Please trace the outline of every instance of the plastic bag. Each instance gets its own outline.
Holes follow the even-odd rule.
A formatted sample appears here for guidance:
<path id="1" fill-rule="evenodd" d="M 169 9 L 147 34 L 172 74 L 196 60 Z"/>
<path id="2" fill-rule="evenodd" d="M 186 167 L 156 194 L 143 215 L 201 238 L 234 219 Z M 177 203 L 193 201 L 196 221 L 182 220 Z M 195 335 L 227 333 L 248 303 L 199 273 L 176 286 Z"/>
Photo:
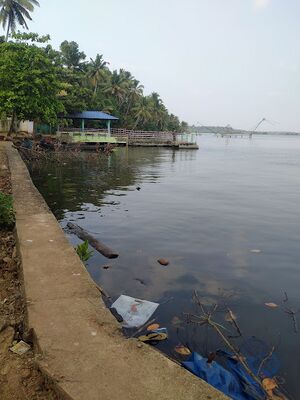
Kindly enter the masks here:
<path id="1" fill-rule="evenodd" d="M 136 299 L 125 295 L 121 295 L 112 305 L 111 308 L 115 308 L 120 315 L 122 316 L 123 320 L 122 326 L 128 328 L 140 327 L 146 323 L 153 314 L 159 305 L 158 303 L 154 303 L 146 300 Z"/>

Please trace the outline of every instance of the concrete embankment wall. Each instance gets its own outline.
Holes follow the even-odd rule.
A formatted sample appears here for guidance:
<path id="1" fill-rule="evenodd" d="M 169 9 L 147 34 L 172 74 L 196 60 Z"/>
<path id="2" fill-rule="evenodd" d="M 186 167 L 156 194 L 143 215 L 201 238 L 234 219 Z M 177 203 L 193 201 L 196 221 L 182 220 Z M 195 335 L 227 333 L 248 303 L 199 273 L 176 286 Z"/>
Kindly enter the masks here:
<path id="1" fill-rule="evenodd" d="M 16 228 L 19 251 L 22 263 L 25 293 L 28 310 L 28 326 L 33 329 L 36 345 L 42 355 L 39 363 L 41 370 L 56 382 L 57 387 L 65 399 L 84 400 L 158 400 L 193 400 L 212 399 L 216 400 L 227 399 L 223 395 L 173 362 L 151 347 L 140 343 L 135 339 L 125 339 L 122 335 L 119 325 L 104 304 L 98 290 L 72 247 L 69 243 L 56 220 L 32 182 L 27 169 L 16 150 L 7 143 L 1 143 L 0 147 L 6 151 L 9 161 L 12 181 L 14 202 L 16 213 Z"/>

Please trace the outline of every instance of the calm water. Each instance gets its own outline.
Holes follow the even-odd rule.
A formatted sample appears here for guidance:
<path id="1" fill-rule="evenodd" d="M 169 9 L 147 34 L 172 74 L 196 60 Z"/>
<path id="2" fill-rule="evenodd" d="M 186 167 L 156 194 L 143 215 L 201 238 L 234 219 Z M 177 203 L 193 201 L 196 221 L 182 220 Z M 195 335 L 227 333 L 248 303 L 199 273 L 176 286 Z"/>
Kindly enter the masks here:
<path id="1" fill-rule="evenodd" d="M 77 162 L 58 167 L 46 165 L 41 169 L 32 171 L 33 180 L 63 227 L 69 220 L 75 222 L 121 253 L 118 259 L 110 261 L 95 252 L 87 267 L 91 275 L 115 300 L 121 293 L 162 303 L 155 316 L 161 325 L 169 327 L 169 340 L 158 346 L 172 355 L 175 344 L 183 343 L 204 354 L 222 346 L 214 332 L 206 328 L 195 328 L 184 324 L 174 326 L 174 316 L 184 321 L 183 312 L 196 311 L 192 301 L 192 293 L 196 288 L 206 304 L 226 301 L 236 315 L 245 338 L 254 335 L 271 345 L 276 344 L 281 363 L 280 375 L 286 382 L 285 387 L 294 399 L 300 398 L 299 380 L 300 376 L 300 333 L 295 334 L 292 320 L 284 311 L 284 305 L 296 310 L 300 307 L 300 211 L 300 136 L 264 136 L 226 138 L 204 135 L 198 138 L 200 151 L 141 148 L 119 149 L 106 160 L 98 162 Z M 156 260 L 162 257 L 171 261 L 168 267 L 161 267 Z M 281 306 L 276 309 L 266 308 L 264 302 L 274 302 Z M 222 313 L 217 313 L 216 319 L 230 328 Z M 289 302 L 283 305 L 284 291 L 288 294 Z M 112 269 L 102 270 L 103 264 L 112 264 Z M 75 245 L 80 241 L 70 235 L 70 240 Z"/>

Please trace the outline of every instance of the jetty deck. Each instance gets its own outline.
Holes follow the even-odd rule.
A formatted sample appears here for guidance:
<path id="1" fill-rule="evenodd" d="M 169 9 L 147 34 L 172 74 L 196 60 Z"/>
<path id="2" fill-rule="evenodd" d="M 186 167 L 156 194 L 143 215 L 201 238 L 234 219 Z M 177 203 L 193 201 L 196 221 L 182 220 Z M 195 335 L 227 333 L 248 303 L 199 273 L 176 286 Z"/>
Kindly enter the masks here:
<path id="1" fill-rule="evenodd" d="M 59 132 L 57 136 L 64 142 L 69 143 L 88 145 L 111 144 L 119 146 L 134 146 L 157 147 L 168 147 L 180 149 L 199 149 L 195 139 L 195 135 L 191 134 L 185 134 L 173 132 L 143 131 L 137 131 L 124 129 L 112 128 L 109 132 L 105 129 L 90 129 L 82 131 L 74 129 L 70 129 Z"/>

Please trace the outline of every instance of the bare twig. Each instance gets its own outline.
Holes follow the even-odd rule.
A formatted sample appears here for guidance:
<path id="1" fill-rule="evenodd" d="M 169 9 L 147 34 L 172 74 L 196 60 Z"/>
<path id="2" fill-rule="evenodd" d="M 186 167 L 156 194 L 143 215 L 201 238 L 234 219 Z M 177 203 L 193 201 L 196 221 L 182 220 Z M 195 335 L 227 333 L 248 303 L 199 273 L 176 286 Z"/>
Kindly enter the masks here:
<path id="1" fill-rule="evenodd" d="M 272 356 L 275 350 L 275 346 L 274 345 L 269 353 L 261 362 L 258 369 L 257 376 L 260 376 L 261 371 L 264 365 Z"/>
<path id="2" fill-rule="evenodd" d="M 238 334 L 239 335 L 233 336 L 229 336 L 229 338 L 237 338 L 242 336 L 241 328 L 240 330 L 238 323 L 237 325 L 236 319 L 233 314 L 232 310 L 228 307 L 227 308 L 228 313 L 230 320 L 230 321 L 233 325 L 235 328 Z"/>
<path id="3" fill-rule="evenodd" d="M 295 333 L 298 333 L 298 326 L 296 316 L 296 312 L 288 308 L 286 308 L 285 310 L 285 314 L 286 313 L 292 318 L 294 330 Z"/>
<path id="4" fill-rule="evenodd" d="M 196 302 L 199 306 L 203 314 L 206 314 L 206 310 L 205 310 L 203 305 L 200 300 L 200 299 L 196 290 L 194 292 L 194 298 L 196 301 Z"/>
<path id="5" fill-rule="evenodd" d="M 258 385 L 265 395 L 266 399 L 270 399 L 269 395 L 264 388 L 260 379 L 257 375 L 253 373 L 251 369 L 248 365 L 245 358 L 240 352 L 230 341 L 225 335 L 222 330 L 225 329 L 224 327 L 212 320 L 212 315 L 217 309 L 217 305 L 213 306 L 210 311 L 205 311 L 205 310 L 198 296 L 197 292 L 194 292 L 194 297 L 202 312 L 201 316 L 189 314 L 190 322 L 201 325 L 207 324 L 214 329 L 226 345 L 231 351 L 234 355 L 237 361 L 241 363 L 244 368 L 249 375 Z M 241 331 L 237 324 L 234 324 L 235 320 L 232 312 L 228 307 L 228 311 L 232 321 L 237 331 L 241 333 Z M 267 361 L 263 359 L 262 366 Z"/>
<path id="6" fill-rule="evenodd" d="M 220 329 L 212 320 L 208 320 L 207 322 L 218 334 L 222 339 L 229 349 L 233 352 L 237 359 L 243 366 L 247 372 L 255 382 L 259 385 L 262 390 L 266 393 L 260 380 L 252 371 L 246 362 L 245 359 L 240 353 L 230 342 Z"/>

